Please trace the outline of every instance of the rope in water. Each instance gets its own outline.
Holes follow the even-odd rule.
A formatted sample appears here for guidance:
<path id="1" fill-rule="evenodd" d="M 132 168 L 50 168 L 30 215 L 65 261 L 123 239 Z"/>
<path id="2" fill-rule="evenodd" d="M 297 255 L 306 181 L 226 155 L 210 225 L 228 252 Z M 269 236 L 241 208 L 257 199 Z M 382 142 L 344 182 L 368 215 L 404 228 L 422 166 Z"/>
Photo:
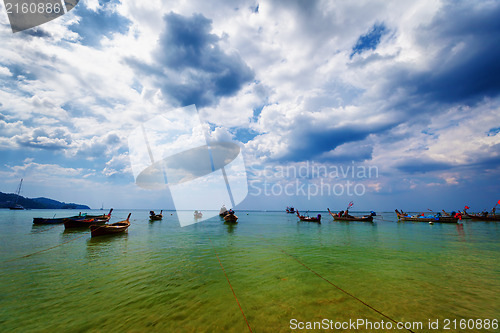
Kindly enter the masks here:
<path id="1" fill-rule="evenodd" d="M 302 262 L 297 258 L 288 253 L 276 245 L 269 241 L 270 240 L 265 239 L 268 243 L 275 247 L 288 256 L 293 259 L 320 278 L 342 292 L 349 296 L 358 301 L 369 308 L 374 311 L 398 325 L 398 322 L 382 312 L 369 304 L 360 299 L 354 295 L 343 289 L 330 281 L 318 273 Z M 404 328 L 408 331 L 412 333 L 416 333 L 414 331 Z"/>
<path id="2" fill-rule="evenodd" d="M 40 233 L 46 231 L 47 231 L 59 226 L 60 225 L 55 225 L 49 228 L 44 229 L 32 232 L 26 235 Z"/>
<path id="3" fill-rule="evenodd" d="M 253 332 L 248 321 L 246 317 L 239 301 L 233 288 L 226 272 L 223 266 L 216 250 L 209 236 L 208 238 L 217 258 L 222 269 L 229 285 L 232 292 L 238 305 L 240 310 L 247 325 L 250 332 Z"/>
<path id="4" fill-rule="evenodd" d="M 374 219 L 376 219 L 387 222 L 394 222 L 396 221 L 388 220 L 384 219 L 382 216 L 376 215 L 378 216 L 374 216 Z"/>
<path id="5" fill-rule="evenodd" d="M 26 258 L 40 253 L 48 251 L 55 248 L 73 241 L 83 237 L 87 235 L 87 233 L 69 240 L 59 244 L 46 249 L 45 249 L 32 253 L 19 257 L 4 261 L 5 263 L 14 261 L 20 259 Z"/>

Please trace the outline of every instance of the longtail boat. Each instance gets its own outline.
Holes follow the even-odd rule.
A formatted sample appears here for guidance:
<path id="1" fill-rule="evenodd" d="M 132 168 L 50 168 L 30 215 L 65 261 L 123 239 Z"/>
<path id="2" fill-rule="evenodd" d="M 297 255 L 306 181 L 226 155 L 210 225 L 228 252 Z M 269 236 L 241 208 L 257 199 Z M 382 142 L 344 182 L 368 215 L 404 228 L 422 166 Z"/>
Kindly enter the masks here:
<path id="1" fill-rule="evenodd" d="M 107 218 L 88 218 L 86 219 L 66 219 L 64 222 L 65 229 L 72 228 L 87 228 L 92 225 L 102 225 L 108 222 L 110 220 Z"/>
<path id="2" fill-rule="evenodd" d="M 99 225 L 91 225 L 90 227 L 91 233 L 91 237 L 121 233 L 125 232 L 128 228 L 130 225 L 129 219 L 130 219 L 131 214 L 130 212 L 127 218 L 127 219 L 122 221 L 111 224 Z"/>
<path id="3" fill-rule="evenodd" d="M 424 222 L 451 223 L 457 223 L 459 219 L 457 217 L 447 216 L 441 216 L 441 213 L 438 213 L 433 216 L 424 216 L 423 213 L 419 215 L 411 216 L 408 214 L 401 211 L 400 213 L 397 209 L 395 211 L 397 215 L 399 221 L 412 222 Z"/>
<path id="4" fill-rule="evenodd" d="M 107 218 L 109 221 L 109 216 L 110 218 L 112 211 L 113 213 L 113 208 L 111 208 L 107 215 L 105 214 L 95 215 L 81 214 L 77 216 L 69 217 L 71 219 L 83 218 L 87 219 L 96 218 Z"/>
<path id="5" fill-rule="evenodd" d="M 425 216 L 423 212 L 418 215 L 414 215 L 412 216 L 407 213 L 405 213 L 402 211 L 400 212 L 396 209 L 395 211 L 398 217 L 399 222 L 400 221 L 407 222 L 430 222 L 435 223 L 433 222 L 442 223 L 457 223 L 458 221 L 458 217 L 450 216 L 442 216 L 440 212 L 434 215 L 429 216 L 429 215 Z"/>
<path id="6" fill-rule="evenodd" d="M 308 222 L 312 222 L 321 223 L 321 214 L 318 214 L 317 217 L 312 217 L 300 215 L 299 211 L 297 210 L 295 210 L 297 215 L 300 220 L 301 221 Z"/>
<path id="7" fill-rule="evenodd" d="M 72 228 L 87 228 L 91 225 L 101 225 L 107 223 L 110 219 L 113 209 L 111 209 L 107 215 L 97 215 L 97 217 L 94 217 L 86 215 L 82 215 L 75 217 L 68 218 L 64 220 L 65 229 Z"/>
<path id="8" fill-rule="evenodd" d="M 330 211 L 327 207 L 328 211 L 335 221 L 344 221 L 363 222 L 373 222 L 373 217 L 372 215 L 358 216 L 338 216 L 338 214 L 335 214 Z"/>
<path id="9" fill-rule="evenodd" d="M 473 222 L 474 221 L 500 221 L 500 215 L 489 215 L 485 216 L 477 215 L 469 215 Z"/>
<path id="10" fill-rule="evenodd" d="M 154 221 L 158 220 L 162 220 L 163 216 L 162 214 L 162 210 L 161 209 L 160 214 L 154 214 L 154 211 L 150 211 L 150 220 Z"/>
<path id="11" fill-rule="evenodd" d="M 234 212 L 225 214 L 224 219 L 225 223 L 237 223 L 238 218 L 234 213 Z"/>
<path id="12" fill-rule="evenodd" d="M 59 224 L 64 223 L 67 218 L 33 218 L 33 224 Z"/>
<path id="13" fill-rule="evenodd" d="M 492 209 L 490 214 L 486 210 L 482 213 L 475 214 L 471 214 L 467 213 L 466 209 L 470 208 L 467 205 L 464 209 L 464 214 L 468 217 L 474 221 L 500 221 L 500 215 L 495 214 L 497 205 L 500 204 L 500 199 L 499 201 Z"/>
<path id="14" fill-rule="evenodd" d="M 427 216 L 419 217 L 418 216 L 414 217 L 406 216 L 407 217 L 402 217 L 399 219 L 400 221 L 413 222 L 427 222 L 448 223 L 456 223 L 458 222 L 458 218 L 442 216 L 440 217 L 434 216 L 436 217 L 431 217 Z"/>

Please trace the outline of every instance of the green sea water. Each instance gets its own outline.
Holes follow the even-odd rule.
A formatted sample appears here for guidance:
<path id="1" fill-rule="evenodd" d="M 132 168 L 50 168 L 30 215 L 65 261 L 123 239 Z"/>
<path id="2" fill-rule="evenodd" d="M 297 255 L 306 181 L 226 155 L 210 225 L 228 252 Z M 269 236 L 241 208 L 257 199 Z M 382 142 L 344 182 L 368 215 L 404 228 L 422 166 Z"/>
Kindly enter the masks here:
<path id="1" fill-rule="evenodd" d="M 250 332 L 277 332 L 303 331 L 292 329 L 290 321 L 317 322 L 327 319 L 338 323 L 362 319 L 373 322 L 389 321 L 388 317 L 399 322 L 421 322 L 424 327 L 417 332 L 493 332 L 499 329 L 478 329 L 476 325 L 460 329 L 460 320 L 500 320 L 500 223 L 468 222 L 460 224 L 397 223 L 394 213 L 380 213 L 375 223 L 335 222 L 323 212 L 322 224 L 299 222 L 295 216 L 281 212 L 238 211 L 239 223 L 233 226 L 223 224 L 218 218 L 181 228 L 172 212 L 165 212 L 163 221 L 149 222 L 148 211 L 132 210 L 131 225 L 127 234 L 92 239 L 86 229 L 66 233 L 63 225 L 33 226 L 32 217 L 72 216 L 76 212 L 39 210 L 19 211 L 0 210 L 0 332 Z M 112 222 L 126 218 L 128 211 L 118 210 L 113 213 Z M 428 329 L 428 321 L 439 322 L 439 330 Z M 360 332 L 377 332 L 388 331 L 358 327 Z M 449 330 L 444 330 L 445 320 L 450 320 Z M 336 331 L 318 329 L 309 331 Z"/>

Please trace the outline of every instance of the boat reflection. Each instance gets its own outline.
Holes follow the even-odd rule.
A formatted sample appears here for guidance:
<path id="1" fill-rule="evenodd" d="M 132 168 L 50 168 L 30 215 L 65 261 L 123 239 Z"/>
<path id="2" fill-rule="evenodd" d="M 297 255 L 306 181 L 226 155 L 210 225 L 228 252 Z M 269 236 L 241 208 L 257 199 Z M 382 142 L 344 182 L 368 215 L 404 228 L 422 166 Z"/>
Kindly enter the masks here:
<path id="1" fill-rule="evenodd" d="M 236 228 L 237 228 L 237 224 L 235 223 L 228 222 L 224 222 L 225 227 L 226 226 L 228 234 L 233 234 Z"/>
<path id="2" fill-rule="evenodd" d="M 124 233 L 117 234 L 111 235 L 104 235 L 102 236 L 89 238 L 87 241 L 87 256 L 90 258 L 97 258 L 118 252 L 122 253 L 124 250 L 121 248 L 127 245 L 128 233 Z"/>
<path id="3" fill-rule="evenodd" d="M 60 224 L 52 225 L 44 225 L 32 224 L 31 233 L 39 233 L 60 227 Z"/>

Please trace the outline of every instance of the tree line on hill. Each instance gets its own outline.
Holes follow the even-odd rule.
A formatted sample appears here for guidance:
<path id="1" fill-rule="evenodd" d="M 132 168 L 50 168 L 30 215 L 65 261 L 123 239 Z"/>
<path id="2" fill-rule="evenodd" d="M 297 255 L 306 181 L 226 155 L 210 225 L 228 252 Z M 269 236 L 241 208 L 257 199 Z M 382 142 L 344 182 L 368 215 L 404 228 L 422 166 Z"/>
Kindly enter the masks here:
<path id="1" fill-rule="evenodd" d="M 12 193 L 4 193 L 0 192 L 0 208 L 9 208 L 12 204 L 16 202 L 17 197 L 17 203 L 27 209 L 90 209 L 90 207 L 86 205 L 77 204 L 73 203 L 67 203 L 43 197 L 35 198 L 26 198 L 22 196 L 18 196 Z"/>

